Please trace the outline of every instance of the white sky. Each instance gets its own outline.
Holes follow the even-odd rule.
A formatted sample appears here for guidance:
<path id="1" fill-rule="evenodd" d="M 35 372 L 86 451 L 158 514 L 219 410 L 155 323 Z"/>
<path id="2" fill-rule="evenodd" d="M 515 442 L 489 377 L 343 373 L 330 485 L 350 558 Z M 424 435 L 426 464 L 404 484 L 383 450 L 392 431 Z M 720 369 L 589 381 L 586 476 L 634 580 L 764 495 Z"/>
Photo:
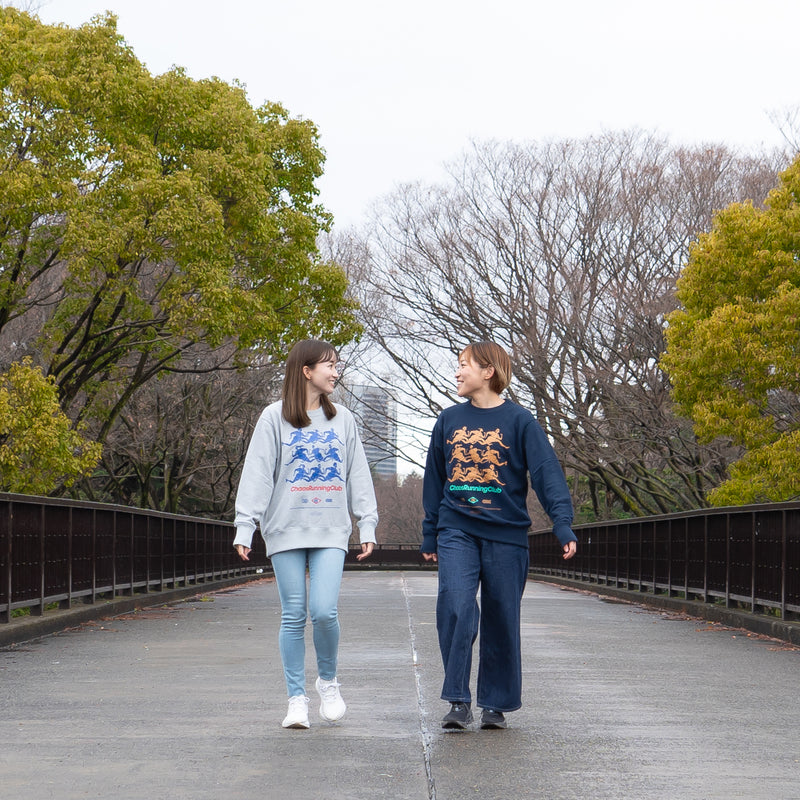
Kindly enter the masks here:
<path id="1" fill-rule="evenodd" d="M 252 104 L 278 100 L 293 114 L 316 122 L 328 160 L 319 198 L 334 214 L 338 226 L 359 224 L 374 201 L 405 181 L 435 182 L 443 178 L 443 163 L 456 159 L 474 139 L 525 140 L 582 136 L 635 126 L 666 135 L 674 142 L 712 141 L 754 147 L 781 145 L 781 136 L 768 114 L 800 105 L 797 59 L 800 4 L 797 0 L 557 0 L 407 0 L 393 4 L 372 0 L 31 0 L 10 4 L 37 8 L 42 21 L 77 26 L 107 9 L 118 15 L 118 30 L 153 74 L 177 64 L 195 78 L 216 77 L 245 84 Z"/>

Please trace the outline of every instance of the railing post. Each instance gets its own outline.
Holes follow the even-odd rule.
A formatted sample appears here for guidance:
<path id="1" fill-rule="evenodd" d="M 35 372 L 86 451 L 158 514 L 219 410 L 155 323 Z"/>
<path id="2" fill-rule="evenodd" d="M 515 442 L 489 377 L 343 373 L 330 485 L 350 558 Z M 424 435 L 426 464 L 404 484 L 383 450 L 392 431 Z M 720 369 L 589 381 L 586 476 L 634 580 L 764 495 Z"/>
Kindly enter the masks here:
<path id="1" fill-rule="evenodd" d="M 112 513 L 112 599 L 117 596 L 117 533 L 118 528 L 117 523 L 118 511 L 114 510 Z"/>
<path id="2" fill-rule="evenodd" d="M 667 559 L 668 563 L 667 574 L 667 597 L 674 597 L 672 570 L 673 538 L 673 520 L 669 519 L 667 525 L 668 532 L 667 543 Z"/>
<path id="3" fill-rule="evenodd" d="M 6 539 L 4 547 L 5 551 L 5 598 L 0 597 L 0 601 L 5 601 L 5 608 L 0 611 L 0 622 L 7 623 L 11 620 L 12 586 L 13 572 L 12 559 L 13 519 L 13 501 L 8 501 L 6 508 L 6 523 L 5 527 Z"/>
<path id="4" fill-rule="evenodd" d="M 31 612 L 37 616 L 43 615 L 45 604 L 44 599 L 46 595 L 45 587 L 45 509 L 42 505 L 40 508 L 39 539 L 39 597 L 37 606 L 32 608 Z"/>
<path id="5" fill-rule="evenodd" d="M 657 580 L 656 582 L 657 574 L 657 523 L 654 521 L 651 522 L 652 529 L 651 548 L 652 548 L 651 571 L 651 582 L 653 594 L 657 594 Z"/>
<path id="6" fill-rule="evenodd" d="M 129 551 L 128 555 L 129 565 L 129 585 L 130 596 L 134 596 L 135 578 L 135 519 L 134 514 L 132 511 L 129 517 L 130 532 L 129 541 Z"/>
<path id="7" fill-rule="evenodd" d="M 630 560 L 630 535 L 631 527 L 630 523 L 625 523 L 625 589 L 631 589 L 631 578 L 630 571 L 631 567 Z"/>
<path id="8" fill-rule="evenodd" d="M 165 552 L 165 521 L 163 517 L 159 517 L 159 546 L 160 550 L 159 567 L 159 590 L 164 590 L 166 585 L 165 576 L 165 560 L 164 556 Z"/>
<path id="9" fill-rule="evenodd" d="M 781 551 L 781 585 L 780 589 L 781 603 L 781 619 L 785 621 L 787 618 L 787 590 L 788 570 L 787 557 L 788 553 L 787 530 L 787 517 L 788 513 L 785 509 L 782 514 Z"/>
<path id="10" fill-rule="evenodd" d="M 171 525 L 170 525 L 172 533 L 172 585 L 173 590 L 177 585 L 177 560 L 176 556 L 177 542 L 177 522 L 174 518 L 170 520 Z"/>
<path id="11" fill-rule="evenodd" d="M 731 565 L 730 560 L 731 543 L 730 514 L 726 512 L 725 519 L 726 551 L 726 558 L 725 569 L 726 573 L 725 584 L 725 607 L 730 609 L 730 598 L 731 588 L 730 584 L 731 580 Z"/>
<path id="12" fill-rule="evenodd" d="M 643 554 L 644 540 L 643 525 L 640 520 L 637 524 L 639 541 L 638 542 L 638 550 L 639 554 L 638 561 L 638 591 L 642 591 L 643 573 Z"/>
<path id="13" fill-rule="evenodd" d="M 757 547 L 757 529 L 758 525 L 756 513 L 752 511 L 751 516 L 751 568 L 750 572 L 751 592 L 751 612 L 755 614 L 756 606 L 756 582 L 757 578 L 756 571 Z"/>
<path id="14" fill-rule="evenodd" d="M 690 550 L 689 543 L 689 518 L 687 517 L 684 521 L 684 554 L 683 558 L 684 564 L 684 599 L 688 601 L 689 597 L 689 554 Z"/>
<path id="15" fill-rule="evenodd" d="M 704 516 L 703 535 L 704 540 L 703 545 L 704 549 L 703 556 L 703 601 L 708 604 L 710 596 L 708 588 L 709 580 L 708 544 L 708 528 L 709 520 L 708 515 Z"/>
<path id="16" fill-rule="evenodd" d="M 149 593 L 151 589 L 151 525 L 153 518 L 148 514 L 146 522 L 145 534 L 146 538 L 145 555 L 146 562 L 145 573 L 145 594 Z"/>
<path id="17" fill-rule="evenodd" d="M 205 582 L 207 573 L 207 557 L 208 535 L 208 523 L 198 523 L 201 530 L 201 538 L 202 542 L 201 553 L 201 557 L 202 565 L 201 563 L 200 573 L 202 577 L 202 581 Z"/>
<path id="18" fill-rule="evenodd" d="M 91 546 L 92 560 L 91 558 L 92 571 L 91 603 L 96 604 L 97 584 L 97 511 L 93 508 L 91 518 Z"/>
<path id="19" fill-rule="evenodd" d="M 71 506 L 68 513 L 67 550 L 68 577 L 67 575 L 67 599 L 62 602 L 62 608 L 71 608 L 73 597 L 74 556 L 73 539 L 73 509 Z"/>

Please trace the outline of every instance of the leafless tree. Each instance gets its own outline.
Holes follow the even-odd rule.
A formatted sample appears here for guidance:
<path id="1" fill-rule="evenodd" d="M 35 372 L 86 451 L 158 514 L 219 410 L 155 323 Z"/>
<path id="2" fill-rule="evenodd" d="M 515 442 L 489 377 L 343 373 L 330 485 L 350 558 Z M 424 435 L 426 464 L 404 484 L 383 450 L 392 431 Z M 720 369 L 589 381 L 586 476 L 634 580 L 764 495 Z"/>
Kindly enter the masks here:
<path id="1" fill-rule="evenodd" d="M 493 339 L 512 354 L 515 376 L 510 396 L 531 408 L 551 436 L 573 487 L 576 505 L 594 516 L 655 513 L 703 505 L 706 490 L 720 481 L 729 458 L 723 446 L 698 447 L 689 424 L 673 414 L 667 380 L 659 368 L 665 314 L 675 307 L 674 286 L 692 241 L 710 225 L 713 212 L 738 199 L 762 202 L 784 163 L 780 154 L 744 155 L 719 145 L 676 149 L 661 139 L 636 130 L 589 138 L 526 145 L 494 143 L 478 144 L 452 169 L 446 186 L 405 185 L 376 210 L 371 228 L 341 236 L 334 246 L 336 258 L 347 266 L 362 305 L 367 333 L 359 356 L 364 363 L 386 360 L 395 376 L 399 404 L 407 419 L 423 431 L 444 404 L 454 401 L 451 376 L 457 352 L 469 341 Z"/>
<path id="2" fill-rule="evenodd" d="M 224 518 L 231 518 L 240 471 L 255 422 L 264 406 L 280 396 L 279 367 L 268 362 L 245 370 L 202 370 L 202 364 L 194 363 L 190 372 L 174 372 L 141 388 L 133 395 L 108 436 L 100 468 L 93 477 L 79 486 L 77 491 L 92 498 L 173 512 Z"/>
<path id="3" fill-rule="evenodd" d="M 770 120 L 774 124 L 781 134 L 788 148 L 794 153 L 800 152 L 800 105 L 794 105 L 779 109 L 773 110 L 769 115 Z"/>
<path id="4" fill-rule="evenodd" d="M 380 522 L 376 533 L 380 544 L 420 544 L 422 539 L 421 535 L 423 514 L 422 505 L 422 478 L 415 473 L 400 481 L 389 478 L 376 476 L 374 482 Z"/>

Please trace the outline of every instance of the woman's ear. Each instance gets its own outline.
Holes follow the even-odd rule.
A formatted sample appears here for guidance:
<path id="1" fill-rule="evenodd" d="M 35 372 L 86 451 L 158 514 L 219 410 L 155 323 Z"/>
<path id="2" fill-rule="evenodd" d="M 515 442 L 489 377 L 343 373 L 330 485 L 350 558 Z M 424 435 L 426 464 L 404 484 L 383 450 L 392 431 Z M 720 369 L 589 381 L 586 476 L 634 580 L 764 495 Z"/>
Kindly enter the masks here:
<path id="1" fill-rule="evenodd" d="M 308 381 L 311 377 L 311 370 L 309 366 L 303 366 L 302 370 L 304 376 Z"/>
<path id="2" fill-rule="evenodd" d="M 493 376 L 494 376 L 495 372 L 495 368 L 492 364 L 484 368 L 484 374 L 483 379 L 486 381 L 490 381 Z"/>

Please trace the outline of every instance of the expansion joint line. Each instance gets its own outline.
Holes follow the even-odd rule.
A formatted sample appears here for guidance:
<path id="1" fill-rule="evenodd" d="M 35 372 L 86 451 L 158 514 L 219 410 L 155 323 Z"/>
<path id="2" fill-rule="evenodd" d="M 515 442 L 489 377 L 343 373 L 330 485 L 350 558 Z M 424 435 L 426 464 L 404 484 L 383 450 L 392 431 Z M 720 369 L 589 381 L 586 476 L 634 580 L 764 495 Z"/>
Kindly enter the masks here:
<path id="1" fill-rule="evenodd" d="M 424 761 L 428 786 L 428 800 L 436 800 L 436 792 L 435 781 L 433 776 L 431 756 L 431 736 L 427 725 L 423 699 L 423 694 L 416 642 L 415 626 L 411 610 L 410 593 L 405 573 L 401 573 L 402 588 L 407 612 L 409 630 L 418 707 L 418 714 L 423 750 Z"/>

